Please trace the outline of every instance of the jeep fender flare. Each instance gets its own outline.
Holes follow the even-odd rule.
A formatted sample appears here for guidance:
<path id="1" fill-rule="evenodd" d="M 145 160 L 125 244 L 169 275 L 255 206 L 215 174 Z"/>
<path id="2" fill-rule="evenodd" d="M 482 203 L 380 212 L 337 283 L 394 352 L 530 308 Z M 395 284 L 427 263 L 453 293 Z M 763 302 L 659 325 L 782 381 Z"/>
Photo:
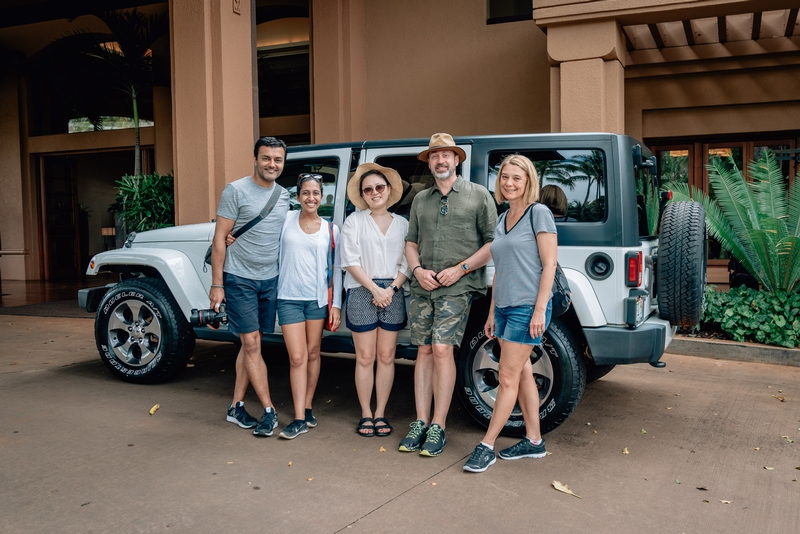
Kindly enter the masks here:
<path id="1" fill-rule="evenodd" d="M 192 309 L 200 309 L 207 308 L 209 304 L 208 290 L 201 280 L 194 266 L 187 255 L 177 250 L 157 248 L 114 249 L 113 254 L 101 253 L 93 257 L 86 274 L 95 275 L 108 267 L 118 267 L 112 270 L 119 271 L 120 266 L 132 271 L 145 267 L 156 270 L 167 285 L 185 317 L 188 321 Z"/>
<path id="2" fill-rule="evenodd" d="M 581 272 L 577 270 L 563 267 L 564 274 L 567 278 L 571 291 L 572 300 L 571 309 L 574 310 L 581 327 L 594 327 L 605 326 L 607 322 L 605 315 L 595 292 L 589 279 Z"/>

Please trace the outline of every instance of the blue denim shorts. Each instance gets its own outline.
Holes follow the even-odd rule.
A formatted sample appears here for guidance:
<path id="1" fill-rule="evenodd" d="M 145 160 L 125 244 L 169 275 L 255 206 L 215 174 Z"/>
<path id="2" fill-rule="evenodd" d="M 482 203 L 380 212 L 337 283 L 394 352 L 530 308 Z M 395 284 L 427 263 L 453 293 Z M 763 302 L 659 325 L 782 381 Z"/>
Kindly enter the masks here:
<path id="1" fill-rule="evenodd" d="M 279 325 L 284 325 L 300 323 L 309 320 L 318 320 L 327 318 L 327 306 L 318 307 L 318 301 L 306 301 L 279 299 L 277 302 Z"/>
<path id="2" fill-rule="evenodd" d="M 224 272 L 223 280 L 230 331 L 237 334 L 259 331 L 268 334 L 274 332 L 277 300 L 277 277 L 266 280 L 252 280 Z"/>
<path id="3" fill-rule="evenodd" d="M 534 306 L 530 305 L 500 308 L 495 306 L 495 336 L 509 342 L 527 345 L 533 345 L 537 346 L 541 344 L 541 336 L 534 338 L 530 336 L 530 324 L 534 310 Z M 546 313 L 545 331 L 549 327 L 552 314 L 552 303 L 548 302 Z"/>

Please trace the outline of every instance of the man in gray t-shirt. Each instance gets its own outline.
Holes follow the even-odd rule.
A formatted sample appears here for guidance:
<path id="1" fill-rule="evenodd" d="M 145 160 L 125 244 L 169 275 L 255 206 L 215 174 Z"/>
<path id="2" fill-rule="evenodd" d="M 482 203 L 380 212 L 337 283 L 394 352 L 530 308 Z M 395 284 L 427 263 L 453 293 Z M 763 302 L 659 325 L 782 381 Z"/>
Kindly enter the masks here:
<path id="1" fill-rule="evenodd" d="M 255 436 L 270 436 L 277 425 L 277 414 L 271 401 L 267 377 L 267 369 L 261 354 L 261 334 L 273 332 L 277 305 L 277 285 L 279 244 L 281 229 L 289 207 L 289 193 L 275 182 L 284 168 L 286 146 L 283 142 L 270 136 L 257 140 L 254 149 L 254 174 L 228 184 L 221 195 L 212 245 L 212 283 L 209 295 L 211 307 L 217 310 L 224 299 L 227 306 L 229 328 L 239 335 L 242 345 L 236 361 L 236 378 L 232 405 L 228 407 L 227 420 L 244 428 L 254 428 Z M 254 220 L 275 194 L 280 195 L 269 214 L 262 220 L 239 236 L 226 251 L 226 236 Z M 243 401 L 249 383 L 251 384 L 265 409 L 260 422 L 245 411 Z"/>

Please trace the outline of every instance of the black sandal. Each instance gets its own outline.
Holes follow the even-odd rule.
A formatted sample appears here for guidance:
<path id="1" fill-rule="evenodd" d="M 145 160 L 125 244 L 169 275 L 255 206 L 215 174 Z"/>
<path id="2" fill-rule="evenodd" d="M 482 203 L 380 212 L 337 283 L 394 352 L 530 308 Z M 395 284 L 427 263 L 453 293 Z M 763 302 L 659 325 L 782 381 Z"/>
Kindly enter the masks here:
<path id="1" fill-rule="evenodd" d="M 389 423 L 387 419 L 383 417 L 373 419 L 374 425 L 374 434 L 379 437 L 385 437 L 391 435 L 393 428 Z M 384 423 L 380 426 L 378 426 L 378 423 Z"/>
<path id="2" fill-rule="evenodd" d="M 375 425 L 367 425 L 364 423 L 368 422 L 372 423 L 373 419 L 370 417 L 365 417 L 360 420 L 356 429 L 356 431 L 360 436 L 365 437 L 373 437 L 375 434 Z"/>

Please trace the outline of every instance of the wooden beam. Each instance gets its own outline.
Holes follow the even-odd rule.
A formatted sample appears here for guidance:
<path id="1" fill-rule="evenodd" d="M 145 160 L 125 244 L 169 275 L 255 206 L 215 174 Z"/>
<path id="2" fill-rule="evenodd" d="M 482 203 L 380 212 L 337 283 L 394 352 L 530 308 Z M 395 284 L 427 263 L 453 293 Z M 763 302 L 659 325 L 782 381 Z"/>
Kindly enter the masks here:
<path id="1" fill-rule="evenodd" d="M 665 48 L 665 45 L 658 29 L 657 24 L 648 24 L 648 27 L 658 49 L 662 49 Z"/>
<path id="2" fill-rule="evenodd" d="M 724 43 L 727 41 L 726 16 L 721 16 L 717 17 L 718 27 L 718 37 L 720 43 Z"/>
<path id="3" fill-rule="evenodd" d="M 785 37 L 792 37 L 798 14 L 798 8 L 792 8 L 789 12 L 785 33 Z"/>
<path id="4" fill-rule="evenodd" d="M 683 20 L 682 22 L 687 42 L 689 46 L 694 46 L 695 43 L 693 33 L 693 28 L 691 20 Z"/>
<path id="5" fill-rule="evenodd" d="M 752 34 L 751 36 L 752 40 L 758 40 L 760 37 L 760 32 L 762 15 L 761 11 L 753 13 L 752 26 Z"/>

